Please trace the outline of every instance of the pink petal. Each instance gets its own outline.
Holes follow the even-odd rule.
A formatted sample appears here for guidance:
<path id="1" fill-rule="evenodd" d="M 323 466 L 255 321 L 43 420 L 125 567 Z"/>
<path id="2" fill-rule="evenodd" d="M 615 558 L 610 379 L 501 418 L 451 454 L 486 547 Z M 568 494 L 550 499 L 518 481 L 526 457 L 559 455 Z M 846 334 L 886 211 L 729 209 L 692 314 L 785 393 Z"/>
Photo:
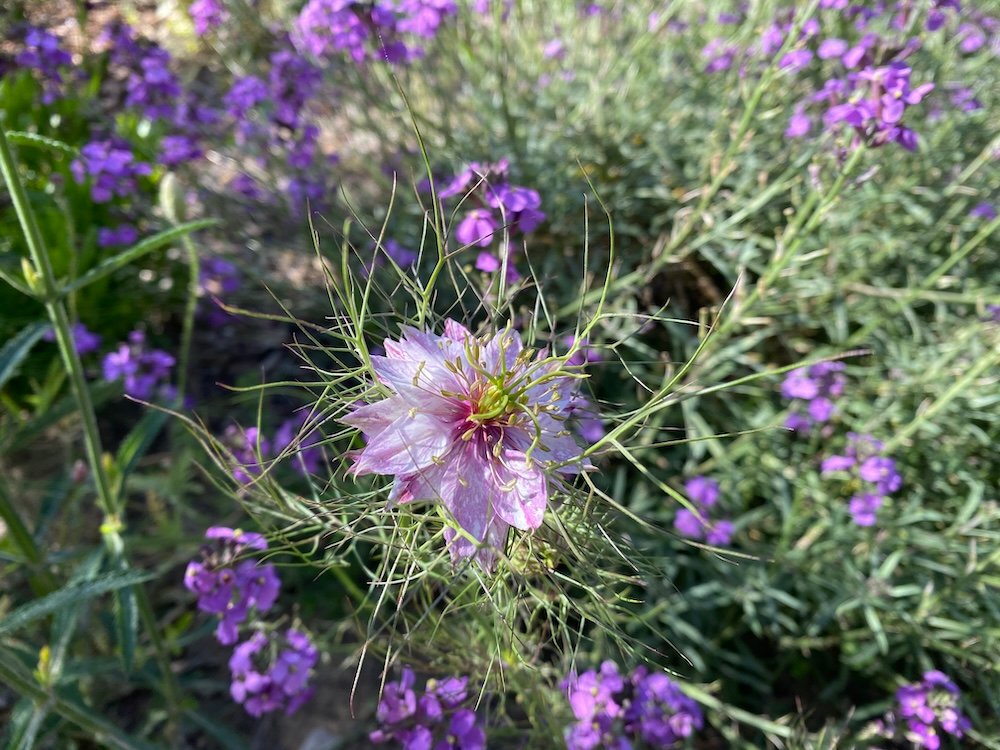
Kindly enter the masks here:
<path id="1" fill-rule="evenodd" d="M 389 425 L 407 414 L 412 406 L 397 395 L 378 402 L 359 406 L 338 421 L 361 430 L 369 439 L 382 433 Z"/>
<path id="2" fill-rule="evenodd" d="M 465 327 L 459 323 L 451 319 L 447 319 L 444 326 L 445 336 L 450 339 L 457 342 L 463 342 L 468 338 L 472 336 L 471 332 Z"/>
<path id="3" fill-rule="evenodd" d="M 447 451 L 452 441 L 450 427 L 432 414 L 418 413 L 415 409 L 388 426 L 360 452 L 351 471 L 356 475 L 371 474 L 413 474 L 441 459 Z"/>
<path id="4" fill-rule="evenodd" d="M 523 530 L 536 529 L 541 525 L 547 504 L 547 486 L 546 477 L 538 461 L 528 461 L 523 453 L 516 451 L 506 451 L 501 462 L 494 462 L 494 479 L 498 482 L 492 495 L 494 511 L 499 518 L 515 527 Z"/>

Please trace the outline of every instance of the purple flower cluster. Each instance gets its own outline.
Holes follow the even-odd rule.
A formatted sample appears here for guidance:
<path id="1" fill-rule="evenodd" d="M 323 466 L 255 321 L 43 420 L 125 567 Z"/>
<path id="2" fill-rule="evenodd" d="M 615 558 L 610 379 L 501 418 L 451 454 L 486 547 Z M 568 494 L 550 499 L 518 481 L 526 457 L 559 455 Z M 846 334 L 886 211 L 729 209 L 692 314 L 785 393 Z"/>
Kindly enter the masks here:
<path id="1" fill-rule="evenodd" d="M 403 668 L 400 680 L 385 685 L 376 713 L 379 728 L 369 734 L 369 739 L 377 744 L 395 740 L 408 750 L 481 750 L 486 747 L 486 735 L 473 710 L 461 706 L 467 699 L 467 677 L 450 677 L 443 680 L 429 679 L 426 683 L 424 693 L 418 694 L 414 689 L 415 677 L 411 668 Z"/>
<path id="2" fill-rule="evenodd" d="M 194 0 L 189 7 L 189 13 L 195 26 L 195 33 L 199 36 L 203 36 L 213 29 L 217 28 L 223 24 L 228 17 L 228 12 L 221 0 Z"/>
<path id="3" fill-rule="evenodd" d="M 178 77 L 171 68 L 173 61 L 169 52 L 153 42 L 141 37 L 127 24 L 115 22 L 106 27 L 100 39 L 108 46 L 109 74 L 106 85 L 123 79 L 125 88 L 124 106 L 134 110 L 143 117 L 166 126 L 169 130 L 160 144 L 160 159 L 167 167 L 174 167 L 200 157 L 204 150 L 197 144 L 204 131 L 219 120 L 218 112 L 214 108 L 203 105 L 193 91 L 185 91 Z"/>
<path id="4" fill-rule="evenodd" d="M 240 625 L 244 623 L 252 610 L 262 613 L 272 608 L 280 590 L 280 581 L 272 564 L 261 565 L 254 559 L 238 560 L 239 556 L 246 550 L 267 550 L 267 542 L 260 534 L 222 527 L 212 527 L 207 530 L 205 536 L 211 542 L 201 548 L 202 561 L 190 561 L 184 576 L 185 586 L 198 597 L 198 609 L 220 617 L 216 632 L 217 641 L 229 646 L 238 640 Z"/>
<path id="5" fill-rule="evenodd" d="M 712 546 L 725 546 L 729 544 L 734 530 L 733 523 L 727 519 L 712 518 L 717 515 L 720 490 L 719 484 L 713 479 L 697 475 L 685 482 L 685 490 L 688 497 L 697 507 L 697 513 L 685 508 L 679 509 L 675 515 L 674 527 L 677 532 L 688 538 L 704 541 Z"/>
<path id="6" fill-rule="evenodd" d="M 855 484 L 860 484 L 860 491 L 850 499 L 849 510 L 857 526 L 869 527 L 876 523 L 878 511 L 888 495 L 899 490 L 902 485 L 902 478 L 897 469 L 894 459 L 881 455 L 885 445 L 869 435 L 861 435 L 848 432 L 848 445 L 843 455 L 833 455 L 823 460 L 821 467 L 822 475 L 849 473 Z"/>
<path id="7" fill-rule="evenodd" d="M 314 692 L 307 683 L 318 661 L 319 652 L 305 633 L 289 628 L 280 638 L 258 632 L 236 647 L 229 661 L 232 678 L 230 693 L 234 700 L 243 706 L 249 714 L 258 717 L 266 713 L 282 710 L 288 715 L 292 714 L 308 701 Z"/>
<path id="8" fill-rule="evenodd" d="M 275 431 L 272 439 L 268 439 L 256 427 L 244 428 L 231 424 L 226 430 L 224 438 L 236 462 L 233 471 L 233 477 L 242 484 L 251 483 L 252 477 L 260 474 L 266 461 L 288 458 L 295 471 L 303 475 L 317 474 L 323 466 L 324 454 L 321 444 L 322 436 L 314 424 L 306 425 L 310 412 L 302 410 L 280 424 Z"/>
<path id="9" fill-rule="evenodd" d="M 842 79 L 834 78 L 827 81 L 823 89 L 813 100 L 828 105 L 822 119 L 829 130 L 834 130 L 842 123 L 854 128 L 858 140 L 872 146 L 880 146 L 893 140 L 909 150 L 916 150 L 917 134 L 901 123 L 907 108 L 920 103 L 935 86 L 930 82 L 914 87 L 910 84 L 911 68 L 899 61 L 882 66 L 870 65 Z"/>
<path id="10" fill-rule="evenodd" d="M 219 616 L 215 636 L 222 645 L 233 645 L 239 640 L 241 626 L 246 623 L 251 612 L 262 615 L 272 608 L 279 594 L 281 583 L 274 567 L 243 556 L 246 551 L 265 551 L 269 545 L 261 534 L 223 527 L 211 527 L 204 536 L 210 542 L 202 547 L 200 560 L 191 561 L 184 574 L 185 587 L 198 597 L 197 607 L 202 611 Z M 309 699 L 312 692 L 308 687 L 308 680 L 318 660 L 318 652 L 306 634 L 290 628 L 280 637 L 259 631 L 235 648 L 229 662 L 232 677 L 231 692 L 232 698 L 254 716 L 278 710 L 291 714 Z"/>
<path id="11" fill-rule="evenodd" d="M 345 53 L 358 63 L 382 59 L 392 63 L 405 63 L 422 56 L 425 50 L 410 38 L 432 39 L 447 17 L 457 13 L 457 6 L 454 0 L 383 0 L 379 2 L 357 2 L 353 0 L 309 0 L 303 8 L 296 21 L 297 42 L 307 51 L 319 58 Z"/>
<path id="12" fill-rule="evenodd" d="M 24 48 L 15 56 L 15 62 L 18 67 L 35 71 L 43 86 L 42 103 L 50 104 L 62 95 L 62 86 L 64 80 L 60 69 L 72 65 L 72 56 L 62 48 L 58 37 L 43 29 L 29 26 L 24 37 Z"/>
<path id="13" fill-rule="evenodd" d="M 907 727 L 905 734 L 907 740 L 916 746 L 930 750 L 938 750 L 941 744 L 940 731 L 960 739 L 972 724 L 958 709 L 960 694 L 958 687 L 943 672 L 932 670 L 924 673 L 922 680 L 917 683 L 904 685 L 897 690 L 898 714 L 905 720 Z"/>
<path id="14" fill-rule="evenodd" d="M 97 350 L 100 346 L 101 340 L 101 336 L 92 332 L 83 323 L 74 323 L 71 329 L 71 334 L 75 350 L 79 356 L 83 356 Z M 55 332 L 50 328 L 44 332 L 42 338 L 46 341 L 55 342 Z"/>
<path id="15" fill-rule="evenodd" d="M 837 410 L 833 402 L 842 395 L 846 386 L 846 379 L 843 373 L 845 366 L 842 362 L 820 362 L 805 368 L 800 368 L 789 372 L 781 386 L 781 393 L 784 398 L 793 401 L 793 410 L 786 419 L 785 426 L 797 432 L 805 432 L 815 425 L 827 423 Z M 803 404 L 806 406 L 804 412 L 798 407 Z"/>
<path id="16" fill-rule="evenodd" d="M 117 350 L 106 354 L 102 362 L 103 378 L 109 382 L 120 380 L 124 381 L 124 393 L 132 397 L 145 400 L 158 393 L 162 398 L 170 399 L 173 395 L 173 389 L 166 384 L 176 360 L 165 351 L 146 348 L 145 335 L 140 329 L 129 334 L 127 343 L 121 343 Z"/>
<path id="17" fill-rule="evenodd" d="M 437 194 L 442 200 L 461 195 L 462 206 L 468 208 L 454 232 L 456 240 L 464 246 L 475 246 L 486 248 L 502 238 L 502 227 L 511 233 L 530 234 L 546 219 L 541 209 L 541 198 L 536 190 L 510 184 L 508 177 L 509 164 L 506 159 L 492 164 L 473 163 L 453 178 Z M 478 270 L 492 274 L 502 268 L 502 258 L 508 258 L 508 280 L 513 281 L 521 278 L 514 265 L 510 247 L 502 247 L 499 255 L 485 250 L 478 254 L 475 265 Z"/>
<path id="18" fill-rule="evenodd" d="M 591 670 L 579 675 L 570 675 L 561 683 L 577 721 L 565 730 L 565 739 L 568 750 L 594 750 L 598 748 L 614 748 L 626 750 L 639 741 L 651 748 L 671 748 L 704 726 L 703 714 L 696 702 L 682 693 L 676 684 L 661 672 L 649 673 L 645 667 L 639 666 L 627 677 L 620 674 L 614 661 L 605 661 L 598 671 Z"/>
<path id="19" fill-rule="evenodd" d="M 224 99 L 227 114 L 234 125 L 236 142 L 244 151 L 251 150 L 257 154 L 257 166 L 264 172 L 285 172 L 291 175 L 279 184 L 277 193 L 287 196 L 294 210 L 300 211 L 307 201 L 315 205 L 321 202 L 332 188 L 329 182 L 329 165 L 336 162 L 336 156 L 325 154 L 319 144 L 320 130 L 307 122 L 306 109 L 309 102 L 318 94 L 322 81 L 321 70 L 292 49 L 280 49 L 269 57 L 269 72 L 266 79 L 253 75 L 237 78 Z M 239 174 L 230 185 L 233 190 L 255 200 L 263 200 L 267 195 L 248 174 Z"/>
<path id="20" fill-rule="evenodd" d="M 137 190 L 136 177 L 150 175 L 152 170 L 149 164 L 137 161 L 128 143 L 118 138 L 92 140 L 81 149 L 79 158 L 72 162 L 71 170 L 77 183 L 82 184 L 89 180 L 91 197 L 95 202 L 102 203 L 111 201 L 115 196 L 128 197 Z"/>

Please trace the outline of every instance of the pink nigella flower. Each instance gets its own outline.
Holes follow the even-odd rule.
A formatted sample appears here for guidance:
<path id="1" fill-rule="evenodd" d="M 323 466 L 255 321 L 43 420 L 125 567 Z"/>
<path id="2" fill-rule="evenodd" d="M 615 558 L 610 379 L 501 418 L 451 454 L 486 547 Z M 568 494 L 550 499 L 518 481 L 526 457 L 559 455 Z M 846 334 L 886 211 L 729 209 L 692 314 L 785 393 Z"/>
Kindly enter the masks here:
<path id="1" fill-rule="evenodd" d="M 570 374 L 562 371 L 563 362 L 524 350 L 519 334 L 509 328 L 491 337 L 476 337 L 455 321 L 447 320 L 443 336 L 406 327 L 400 340 L 385 340 L 386 356 L 372 356 L 374 373 L 392 395 L 380 401 L 358 407 L 341 421 L 360 429 L 369 443 L 356 454 L 351 473 L 395 475 L 389 502 L 440 501 L 462 532 L 450 527 L 445 532 L 453 560 L 474 555 L 485 568 L 491 568 L 498 550 L 502 551 L 509 526 L 529 531 L 541 526 L 551 485 L 560 475 L 578 473 L 586 462 L 565 423 L 579 382 Z"/>

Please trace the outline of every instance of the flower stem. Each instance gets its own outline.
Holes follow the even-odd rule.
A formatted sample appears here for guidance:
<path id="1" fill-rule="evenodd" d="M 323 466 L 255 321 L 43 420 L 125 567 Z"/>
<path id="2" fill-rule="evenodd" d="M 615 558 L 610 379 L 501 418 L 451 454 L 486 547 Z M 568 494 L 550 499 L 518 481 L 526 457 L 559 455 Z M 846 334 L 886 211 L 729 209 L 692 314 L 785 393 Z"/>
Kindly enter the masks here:
<path id="1" fill-rule="evenodd" d="M 35 295 L 45 306 L 83 423 L 85 451 L 94 481 L 99 503 L 105 515 L 102 531 L 104 542 L 114 558 L 124 560 L 122 541 L 117 531 L 122 526 L 120 500 L 115 494 L 102 460 L 103 451 L 96 415 L 79 356 L 76 350 L 64 302 L 37 221 L 22 184 L 3 124 L 0 119 L 0 168 L 21 226 L 33 267 L 34 279 L 30 285 Z M 165 696 L 171 716 L 176 719 L 180 714 L 179 692 L 151 605 L 142 584 L 136 584 L 134 588 L 141 620 L 152 642 L 163 680 Z"/>

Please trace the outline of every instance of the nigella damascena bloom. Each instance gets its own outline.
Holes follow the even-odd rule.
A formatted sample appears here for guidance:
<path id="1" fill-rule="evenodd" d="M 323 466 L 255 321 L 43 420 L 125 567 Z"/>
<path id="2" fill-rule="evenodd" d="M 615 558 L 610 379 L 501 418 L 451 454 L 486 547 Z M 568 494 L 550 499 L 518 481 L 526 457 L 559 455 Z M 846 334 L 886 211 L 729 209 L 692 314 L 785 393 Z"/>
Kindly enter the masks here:
<path id="1" fill-rule="evenodd" d="M 369 444 L 355 455 L 354 475 L 382 474 L 395 476 L 389 502 L 436 501 L 444 505 L 461 531 L 449 527 L 445 533 L 453 560 L 474 555 L 485 568 L 491 568 L 497 551 L 503 549 L 509 525 L 527 531 L 541 526 L 551 487 L 564 475 L 579 472 L 585 463 L 580 449 L 565 424 L 579 381 L 560 358 L 548 358 L 524 348 L 518 333 L 508 328 L 492 336 L 475 336 L 455 321 L 447 320 L 443 336 L 406 327 L 400 340 L 385 340 L 386 356 L 372 356 L 372 366 L 379 381 L 392 395 L 380 401 L 358 407 L 341 421 L 360 429 Z"/>

